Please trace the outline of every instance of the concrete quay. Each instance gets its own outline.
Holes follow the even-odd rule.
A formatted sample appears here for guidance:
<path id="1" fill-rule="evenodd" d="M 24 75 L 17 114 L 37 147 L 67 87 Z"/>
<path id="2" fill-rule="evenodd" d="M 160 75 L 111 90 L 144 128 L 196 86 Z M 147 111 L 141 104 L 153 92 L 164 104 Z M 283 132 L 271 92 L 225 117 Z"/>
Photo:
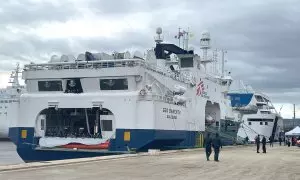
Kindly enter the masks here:
<path id="1" fill-rule="evenodd" d="M 260 179 L 269 180 L 267 179 L 278 180 L 300 180 L 300 147 L 294 147 L 280 146 L 276 144 L 272 148 L 267 145 L 267 154 L 257 153 L 254 146 L 224 147 L 221 151 L 220 158 L 220 162 L 213 162 L 213 153 L 210 161 L 206 161 L 204 149 L 194 149 L 162 152 L 149 154 L 150 153 L 133 154 L 112 156 L 89 158 L 43 162 L 4 166 L 0 166 L 0 179 L 12 180 L 16 180 L 20 179 L 25 180 L 37 180 L 41 179 L 46 180 L 75 180 L 83 179 L 88 180 L 115 179 L 113 180 L 126 179 L 183 179 L 187 180 L 192 179 L 211 179 L 215 180 L 236 179 L 255 180 Z"/>

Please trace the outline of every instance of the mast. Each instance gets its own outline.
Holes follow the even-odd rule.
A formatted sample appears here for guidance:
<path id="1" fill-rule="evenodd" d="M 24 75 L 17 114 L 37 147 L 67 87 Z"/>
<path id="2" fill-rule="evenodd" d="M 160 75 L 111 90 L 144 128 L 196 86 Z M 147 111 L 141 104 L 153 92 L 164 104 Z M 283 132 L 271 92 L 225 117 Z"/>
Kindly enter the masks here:
<path id="1" fill-rule="evenodd" d="M 225 61 L 224 54 L 228 52 L 224 50 L 222 50 L 222 77 L 224 77 L 224 75 L 225 69 L 224 71 Z"/>
<path id="2" fill-rule="evenodd" d="M 208 51 L 211 47 L 211 42 L 210 33 L 206 31 L 205 31 L 201 33 L 203 34 L 202 35 L 200 41 L 200 49 L 202 49 L 203 53 L 203 58 L 202 62 L 204 63 L 205 71 L 207 71 L 207 66 L 205 65 L 211 61 L 209 59 L 208 61 L 207 53 Z"/>
<path id="3" fill-rule="evenodd" d="M 293 118 L 295 121 L 296 115 L 295 108 L 295 104 L 293 104 L 293 114 L 294 114 Z"/>
<path id="4" fill-rule="evenodd" d="M 178 31 L 178 37 L 179 43 L 179 47 L 181 47 L 180 40 L 181 39 L 180 32 L 181 28 L 179 26 Z"/>
<path id="5" fill-rule="evenodd" d="M 19 81 L 19 76 L 20 70 L 19 72 L 20 67 L 19 69 L 19 64 L 18 62 L 15 70 L 15 71 L 12 72 L 10 78 L 11 78 L 13 79 L 8 82 L 12 84 L 12 87 L 19 87 L 20 86 Z"/>
<path id="6" fill-rule="evenodd" d="M 218 49 L 215 49 L 213 52 L 213 72 L 214 74 L 218 74 L 217 64 L 218 60 Z"/>
<path id="7" fill-rule="evenodd" d="M 184 49 L 188 51 L 188 47 L 189 37 L 189 27 L 187 32 L 183 31 L 184 38 L 185 44 L 183 45 L 185 45 Z"/>

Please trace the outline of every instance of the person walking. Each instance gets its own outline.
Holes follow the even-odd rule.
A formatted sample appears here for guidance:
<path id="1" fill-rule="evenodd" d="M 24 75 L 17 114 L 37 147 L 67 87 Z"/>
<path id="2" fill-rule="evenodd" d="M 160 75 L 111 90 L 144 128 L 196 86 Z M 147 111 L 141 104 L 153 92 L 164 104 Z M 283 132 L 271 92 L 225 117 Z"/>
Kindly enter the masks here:
<path id="1" fill-rule="evenodd" d="M 210 135 L 209 132 L 204 140 L 205 148 L 205 149 L 207 161 L 209 161 L 209 158 L 212 152 L 212 138 L 211 140 Z"/>
<path id="2" fill-rule="evenodd" d="M 263 136 L 262 141 L 262 145 L 263 153 L 266 153 L 266 142 L 267 144 L 265 136 Z"/>
<path id="3" fill-rule="evenodd" d="M 287 146 L 290 147 L 291 143 L 290 142 L 290 138 L 287 138 Z"/>
<path id="4" fill-rule="evenodd" d="M 257 153 L 261 153 L 259 152 L 260 146 L 260 135 L 257 135 L 255 139 L 255 141 L 257 148 Z"/>
<path id="5" fill-rule="evenodd" d="M 280 147 L 282 144 L 282 139 L 283 138 L 279 137 L 279 143 Z"/>
<path id="6" fill-rule="evenodd" d="M 214 161 L 218 162 L 219 160 L 220 147 L 221 149 L 222 147 L 222 143 L 218 133 L 216 133 L 216 135 L 214 139 L 212 141 L 212 146 L 214 149 Z"/>
<path id="7" fill-rule="evenodd" d="M 273 139 L 274 138 L 270 137 L 269 138 L 270 147 L 273 147 Z"/>

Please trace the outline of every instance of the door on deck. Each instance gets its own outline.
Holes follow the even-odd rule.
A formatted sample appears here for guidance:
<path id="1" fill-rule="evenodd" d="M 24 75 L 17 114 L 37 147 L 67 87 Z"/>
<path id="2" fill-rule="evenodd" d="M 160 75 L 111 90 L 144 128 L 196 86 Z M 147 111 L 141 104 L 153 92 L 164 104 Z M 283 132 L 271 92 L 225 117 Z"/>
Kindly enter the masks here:
<path id="1" fill-rule="evenodd" d="M 114 133 L 113 129 L 114 125 L 114 116 L 112 115 L 100 115 L 101 129 L 101 133 L 103 138 L 107 139 L 112 138 L 114 138 Z"/>
<path id="2" fill-rule="evenodd" d="M 46 126 L 46 115 L 39 115 L 37 119 L 36 130 L 36 135 L 39 137 L 43 137 L 45 136 Z"/>

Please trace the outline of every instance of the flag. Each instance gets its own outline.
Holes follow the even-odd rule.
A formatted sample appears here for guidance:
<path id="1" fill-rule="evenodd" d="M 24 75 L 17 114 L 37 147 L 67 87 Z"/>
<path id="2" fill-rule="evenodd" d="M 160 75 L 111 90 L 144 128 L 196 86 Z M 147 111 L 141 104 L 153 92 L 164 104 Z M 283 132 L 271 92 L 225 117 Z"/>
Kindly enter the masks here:
<path id="1" fill-rule="evenodd" d="M 177 36 L 176 34 L 174 38 L 179 39 L 180 39 L 180 37 L 184 35 L 185 31 L 183 32 L 181 32 L 179 31 Z"/>
<path id="2" fill-rule="evenodd" d="M 196 95 L 198 96 L 202 94 L 203 94 L 204 90 L 204 84 L 202 80 L 200 78 L 200 81 L 197 85 L 196 89 L 197 91 Z"/>
<path id="3" fill-rule="evenodd" d="M 191 38 L 195 36 L 194 35 L 193 33 L 189 33 L 189 37 Z"/>

